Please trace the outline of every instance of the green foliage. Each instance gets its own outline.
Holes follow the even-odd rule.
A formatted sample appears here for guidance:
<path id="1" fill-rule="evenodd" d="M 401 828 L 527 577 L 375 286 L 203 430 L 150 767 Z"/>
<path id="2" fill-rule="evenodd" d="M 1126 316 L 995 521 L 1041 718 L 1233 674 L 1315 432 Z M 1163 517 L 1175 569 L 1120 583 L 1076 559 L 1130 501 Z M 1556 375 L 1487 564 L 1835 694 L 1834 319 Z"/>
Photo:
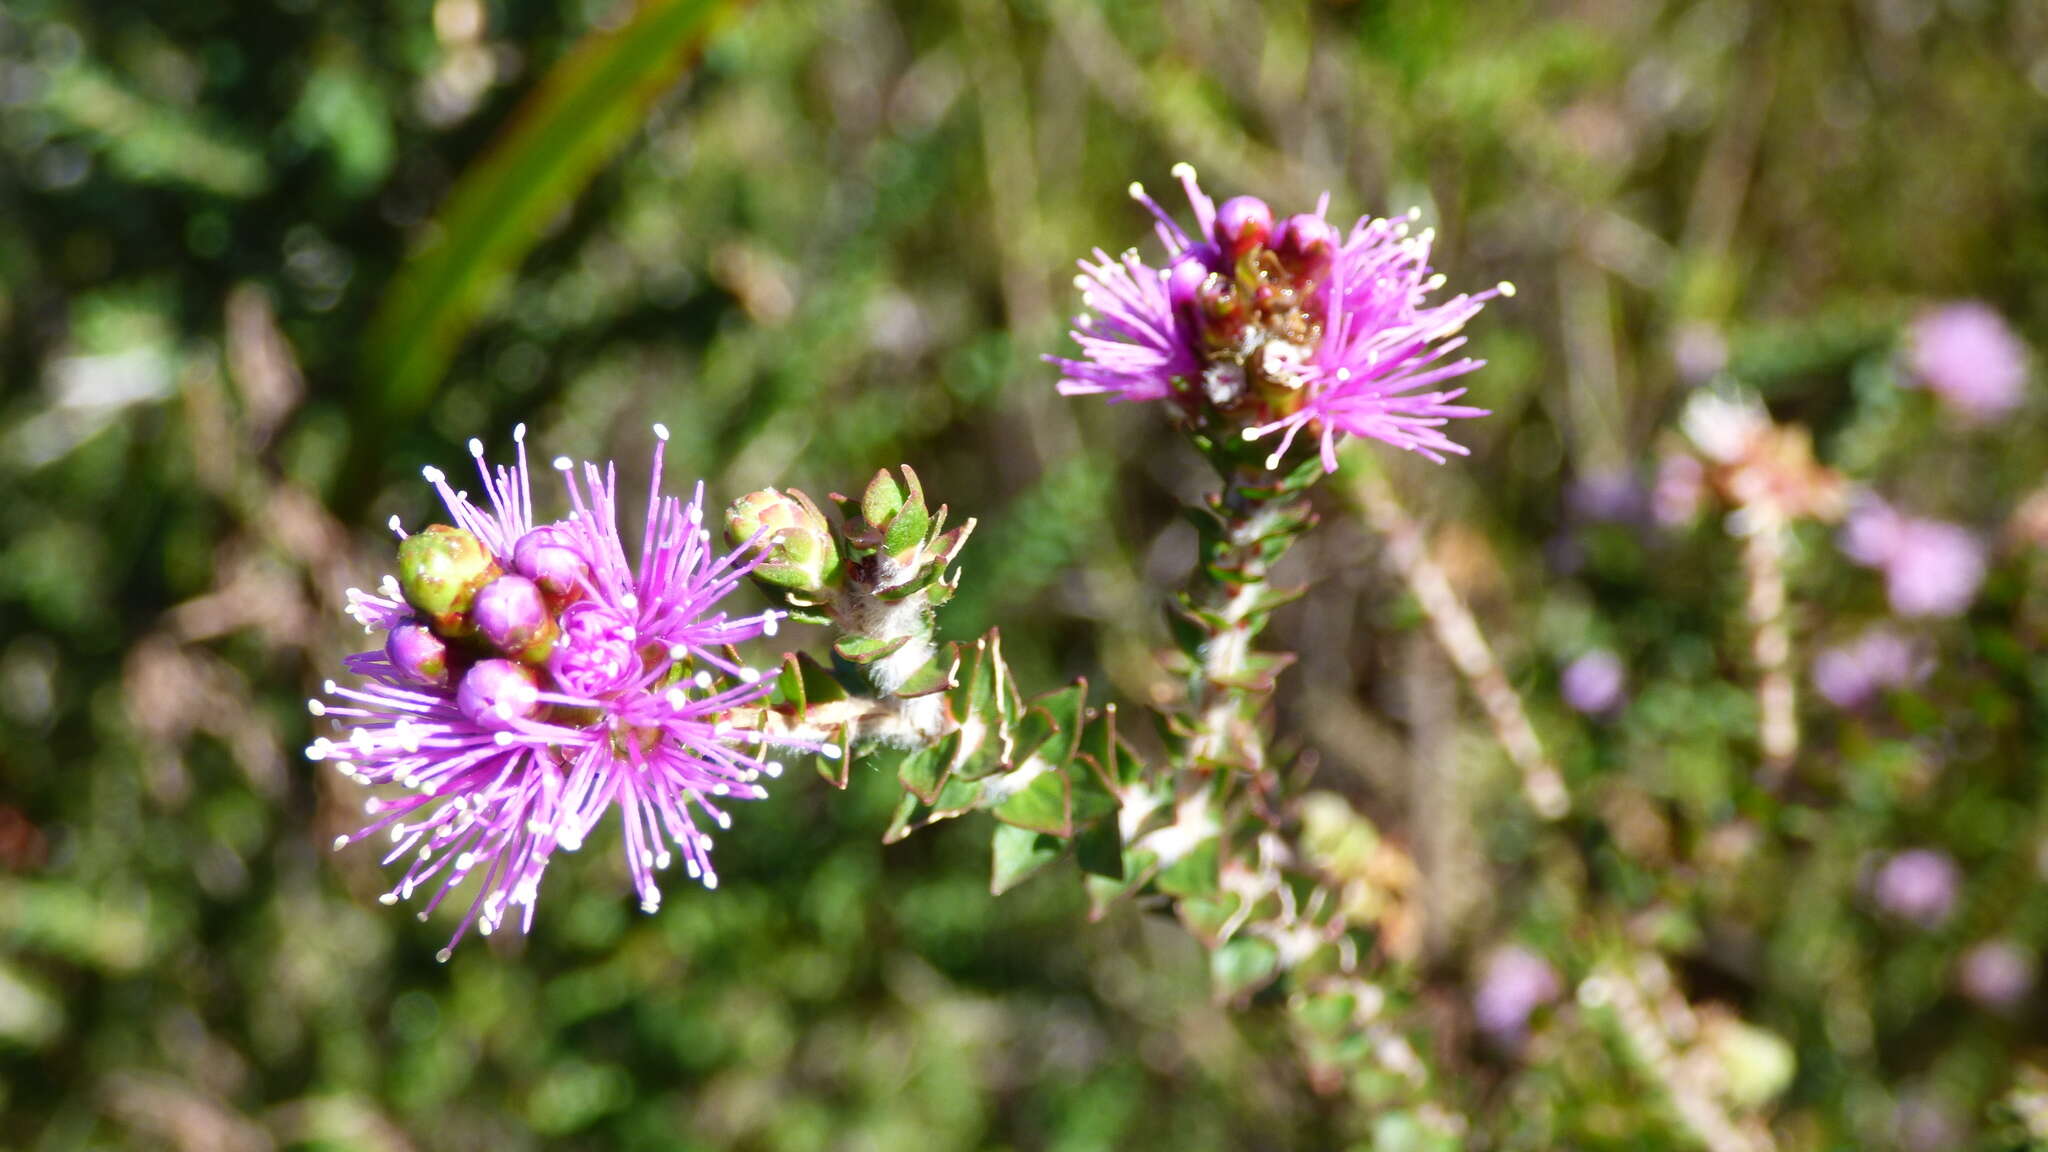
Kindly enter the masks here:
<path id="1" fill-rule="evenodd" d="M 1758 1030 L 1678 1053 L 1724 1062 L 1783 1148 L 1882 1147 L 1933 1130 L 1960 1146 L 2028 1148 L 2042 1139 L 2041 992 L 2001 1014 L 1957 992 L 1965 950 L 1995 935 L 2048 951 L 2041 879 L 2048 568 L 2008 514 L 2048 468 L 2040 400 L 1994 428 L 1957 428 L 1903 372 L 1899 323 L 1939 298 L 1981 296 L 2048 348 L 2042 24 L 2026 6 L 1654 3 L 1575 14 L 1451 3 L 1223 7 L 1040 3 L 756 5 L 722 23 L 706 4 L 111 4 L 26 0 L 0 10 L 0 1015 L 0 1130 L 8 1147 L 1389 1149 L 1460 1146 L 1382 1059 L 1408 1043 L 1495 1148 L 1667 1149 L 1698 1146 L 1627 1040 L 1569 992 L 1512 1048 L 1471 1035 L 1469 997 L 1487 950 L 1512 937 L 1553 957 L 1570 985 L 1621 946 L 1659 949 L 1703 1016 Z M 327 851 L 360 821 L 360 795 L 291 753 L 317 733 L 302 702 L 360 641 L 339 595 L 390 567 L 384 517 L 430 509 L 417 472 L 521 421 L 566 452 L 633 459 L 654 420 L 672 429 L 669 469 L 727 499 L 776 483 L 820 490 L 898 460 L 985 529 L 957 543 L 947 640 L 896 691 L 988 722 L 974 744 L 817 761 L 840 792 L 791 772 L 719 842 L 722 885 L 637 914 L 605 835 L 553 872 L 532 937 L 502 932 L 435 966 L 451 909 L 421 922 L 381 906 L 374 850 Z M 1219 621 L 1161 612 L 1203 547 L 1173 505 L 1209 489 L 1204 465 L 1152 411 L 1056 400 L 1038 353 L 1060 349 L 1075 255 L 1153 241 L 1121 188 L 1188 159 L 1214 190 L 1345 215 L 1422 206 L 1452 290 L 1512 278 L 1523 290 L 1474 322 L 1472 457 L 1438 470 L 1388 466 L 1573 789 L 1561 855 L 1366 533 L 1339 504 L 1278 566 L 1255 608 L 1263 649 L 1302 657 L 1225 687 L 1275 693 L 1281 757 L 1328 798 L 1276 814 L 1367 931 L 1325 942 L 1295 971 L 1370 973 L 1296 989 L 1267 971 L 1263 938 L 1208 952 L 1136 894 L 1180 891 L 1193 924 L 1227 926 L 1242 877 L 1199 844 L 1161 861 L 1173 805 L 1147 776 L 1172 750 L 1143 713 L 1186 690 L 1152 660 Z M 1856 481 L 1996 541 L 1992 576 L 1969 617 L 1913 627 L 1935 665 L 1927 682 L 1852 713 L 1813 698 L 1805 659 L 1884 616 L 1882 587 L 1814 524 L 1794 534 L 1789 577 L 1806 755 L 1779 792 L 1758 783 L 1738 560 L 1717 509 L 1688 528 L 1590 522 L 1567 493 L 1614 474 L 1641 485 L 1701 365 L 1757 388 Z M 1907 845 L 1948 850 L 1966 876 L 1955 918 L 1925 933 L 1872 908 L 1871 866 Z M 1593 643 L 1622 654 L 1631 702 L 1595 720 L 1557 700 L 1556 671 Z M 778 707 L 844 706 L 872 664 L 785 663 Z M 1079 734 L 1065 771 L 1014 778 L 1033 753 Z M 976 680 L 977 638 L 1000 626 L 1004 678 Z M 791 626 L 778 641 L 827 659 L 828 635 Z M 942 810 L 973 814 L 883 846 Z M 1108 804 L 1145 809 L 1127 841 Z"/>

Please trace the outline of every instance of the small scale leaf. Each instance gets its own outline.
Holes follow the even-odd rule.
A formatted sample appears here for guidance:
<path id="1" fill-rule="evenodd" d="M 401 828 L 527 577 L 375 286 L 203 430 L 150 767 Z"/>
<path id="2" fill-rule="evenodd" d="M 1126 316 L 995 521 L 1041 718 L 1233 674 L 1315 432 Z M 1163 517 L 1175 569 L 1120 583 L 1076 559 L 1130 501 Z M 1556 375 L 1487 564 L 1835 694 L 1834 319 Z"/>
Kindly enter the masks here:
<path id="1" fill-rule="evenodd" d="M 1000 895 L 1010 890 L 1057 859 L 1063 846 L 1061 840 L 1022 828 L 1005 824 L 996 824 L 992 840 L 992 868 L 991 893 Z"/>
<path id="2" fill-rule="evenodd" d="M 1022 788 L 996 806 L 993 811 L 999 821 L 1062 838 L 1072 835 L 1069 783 L 1061 770 L 1047 768 Z M 987 791 L 999 790 L 1007 778 L 997 776 L 988 783 Z M 1033 770 L 1027 767 L 1019 772 Z"/>
<path id="3" fill-rule="evenodd" d="M 841 658 L 858 665 L 865 665 L 887 657 L 902 648 L 910 638 L 908 634 L 887 638 L 878 638 L 852 634 L 841 636 L 834 644 L 834 650 Z"/>
<path id="4" fill-rule="evenodd" d="M 1210 836 L 1173 863 L 1161 869 L 1156 881 L 1161 891 L 1177 896 L 1209 896 L 1218 891 L 1220 881 L 1218 840 Z"/>
<path id="5" fill-rule="evenodd" d="M 908 677 L 894 694 L 903 699 L 916 698 L 948 690 L 957 685 L 957 674 L 960 662 L 957 644 L 949 644 L 928 663 Z"/>
<path id="6" fill-rule="evenodd" d="M 950 760 L 950 738 L 935 745 L 917 750 L 904 757 L 897 770 L 898 778 L 903 787 L 927 805 L 935 803 L 947 778 L 946 767 Z"/>
<path id="7" fill-rule="evenodd" d="M 1262 987 L 1272 979 L 1278 968 L 1278 950 L 1272 942 L 1262 937 L 1245 936 L 1226 941 L 1211 953 L 1211 975 L 1218 992 L 1228 998 L 1234 999 L 1248 995 Z"/>
<path id="8" fill-rule="evenodd" d="M 1123 880 L 1125 876 L 1124 854 L 1117 823 L 1114 819 L 1102 819 L 1081 829 L 1074 838 L 1077 861 L 1083 870 L 1091 875 L 1113 880 Z"/>

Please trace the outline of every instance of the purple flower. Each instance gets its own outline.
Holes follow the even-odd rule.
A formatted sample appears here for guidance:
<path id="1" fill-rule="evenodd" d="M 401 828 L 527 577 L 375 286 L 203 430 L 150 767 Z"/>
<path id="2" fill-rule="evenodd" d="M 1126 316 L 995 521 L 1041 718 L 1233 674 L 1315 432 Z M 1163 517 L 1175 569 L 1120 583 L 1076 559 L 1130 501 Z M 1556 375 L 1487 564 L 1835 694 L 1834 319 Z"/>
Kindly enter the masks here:
<path id="1" fill-rule="evenodd" d="M 1512 1044 L 1519 1041 L 1535 1011 L 1556 999 L 1562 993 L 1562 983 L 1555 969 L 1539 955 L 1519 946 L 1510 945 L 1497 950 L 1488 958 L 1473 997 L 1475 1018 L 1479 1028 L 1498 1042 Z"/>
<path id="2" fill-rule="evenodd" d="M 1853 562 L 1882 571 L 1892 611 L 1903 617 L 1950 617 L 1966 611 L 1984 578 L 1986 564 L 1983 546 L 1970 531 L 1948 522 L 1904 516 L 1882 501 L 1867 497 L 1851 511 L 1839 542 L 1843 551 Z"/>
<path id="3" fill-rule="evenodd" d="M 340 731 L 306 750 L 359 783 L 403 788 L 364 802 L 374 821 L 335 846 L 385 833 L 392 844 L 384 863 L 406 862 L 385 903 L 430 892 L 423 918 L 472 876 L 481 880 L 442 960 L 473 924 L 488 935 L 516 908 L 521 932 L 530 928 L 541 876 L 556 849 L 575 851 L 610 810 L 619 812 L 628 868 L 645 911 L 660 904 L 655 874 L 679 855 L 689 876 L 715 887 L 705 823 L 729 826 L 724 801 L 765 796 L 758 778 L 780 773 L 756 732 L 732 725 L 733 712 L 762 698 L 770 686 L 756 671 L 734 661 L 727 646 L 776 632 L 777 611 L 730 619 L 718 606 L 759 560 L 753 545 L 719 555 L 703 522 L 701 484 L 689 502 L 660 494 L 663 448 L 656 449 L 645 524 L 634 563 L 620 531 L 615 470 L 557 458 L 572 512 L 551 524 L 535 524 L 522 425 L 516 432 L 518 464 L 491 469 L 472 439 L 488 510 L 450 488 L 438 468 L 424 469 L 454 521 L 409 555 L 421 557 L 375 595 L 351 590 L 349 611 L 368 631 L 389 633 L 389 641 L 345 660 L 361 686 L 325 685 L 328 701 L 310 701 L 313 714 L 335 718 Z M 430 600 L 439 616 L 422 620 L 418 600 Z"/>
<path id="4" fill-rule="evenodd" d="M 1971 301 L 1950 304 L 1925 313 L 1915 321 L 1909 334 L 1912 377 L 1931 391 L 1957 416 L 1968 423 L 1982 423 L 2011 411 L 2022 403 L 2027 377 L 2026 348 L 1996 311 L 1984 303 Z"/>
<path id="5" fill-rule="evenodd" d="M 1964 994 L 1984 1007 L 1997 1011 L 2005 1011 L 2014 1007 L 2028 995 L 2034 984 L 2034 961 L 2027 951 L 2015 942 L 2005 939 L 1992 939 L 1977 944 L 1962 956 L 1957 971 L 1957 982 Z"/>
<path id="6" fill-rule="evenodd" d="M 1859 710 L 1884 692 L 1919 682 L 1929 671 L 1928 663 L 1907 639 L 1888 629 L 1874 628 L 1852 641 L 1822 649 L 1814 659 L 1810 676 L 1818 693 L 1832 704 L 1844 710 Z"/>
<path id="7" fill-rule="evenodd" d="M 1619 657 L 1607 649 L 1594 649 L 1573 660 L 1563 671 L 1560 682 L 1561 693 L 1569 706 L 1580 713 L 1592 716 L 1606 715 L 1618 708 L 1622 702 L 1626 684 L 1626 671 Z"/>
<path id="8" fill-rule="evenodd" d="M 1927 929 L 1939 928 L 1952 915 L 1959 896 L 1962 879 L 1959 867 L 1946 853 L 1930 849 L 1909 849 L 1889 857 L 1878 870 L 1872 881 L 1872 894 L 1879 907 L 1887 913 Z"/>
<path id="9" fill-rule="evenodd" d="M 1144 263 L 1134 249 L 1114 258 L 1099 248 L 1076 280 L 1090 313 L 1077 318 L 1073 333 L 1081 358 L 1046 357 L 1064 372 L 1058 388 L 1066 395 L 1104 394 L 1114 401 L 1172 400 L 1190 414 L 1210 410 L 1228 415 L 1247 440 L 1280 434 L 1272 466 L 1304 431 L 1318 439 L 1325 469 L 1336 470 L 1335 444 L 1342 435 L 1371 437 L 1435 460 L 1467 452 L 1439 430 L 1452 418 L 1484 415 L 1486 411 L 1453 403 L 1465 390 L 1442 386 L 1484 364 L 1469 357 L 1449 358 L 1466 341 L 1459 333 L 1489 298 L 1513 294 L 1511 285 L 1430 304 L 1425 299 L 1444 282 L 1428 265 L 1432 231 L 1410 235 L 1413 214 L 1397 220 L 1361 218 L 1346 235 L 1326 220 L 1327 196 L 1316 212 L 1280 220 L 1256 198 L 1238 197 L 1218 208 L 1199 187 L 1191 167 L 1175 168 L 1193 210 L 1197 229 L 1189 234 L 1136 184 L 1131 194 L 1153 213 L 1167 258 L 1163 268 Z"/>

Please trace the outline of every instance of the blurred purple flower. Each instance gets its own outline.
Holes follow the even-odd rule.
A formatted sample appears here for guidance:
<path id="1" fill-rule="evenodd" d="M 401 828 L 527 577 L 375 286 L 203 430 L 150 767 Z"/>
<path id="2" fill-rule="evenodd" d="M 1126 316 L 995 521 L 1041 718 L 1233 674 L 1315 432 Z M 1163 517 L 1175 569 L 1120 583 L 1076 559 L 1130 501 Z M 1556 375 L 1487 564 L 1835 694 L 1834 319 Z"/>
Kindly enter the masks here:
<path id="1" fill-rule="evenodd" d="M 1928 929 L 1939 928 L 1952 914 L 1959 897 L 1962 880 L 1960 870 L 1952 858 L 1945 853 L 1929 849 L 1910 849 L 1895 854 L 1887 859 L 1873 878 L 1872 891 L 1876 903 L 1886 913 Z"/>
<path id="2" fill-rule="evenodd" d="M 473 875 L 481 880 L 442 960 L 473 925 L 488 935 L 517 907 L 520 931 L 529 930 L 541 877 L 555 849 L 574 851 L 611 809 L 620 814 L 627 866 L 645 911 L 661 900 L 654 873 L 670 865 L 672 843 L 691 877 L 717 884 L 699 815 L 725 828 L 724 801 L 765 796 L 758 777 L 779 773 L 755 733 L 731 727 L 730 712 L 765 695 L 770 683 L 726 654 L 729 645 L 774 632 L 780 612 L 730 618 L 717 608 L 759 558 L 751 547 L 716 555 L 703 525 L 701 484 L 688 504 L 660 494 L 662 451 L 658 446 L 636 570 L 619 529 L 616 473 L 586 463 L 580 482 L 568 457 L 556 459 L 573 512 L 550 525 L 535 525 L 522 424 L 515 467 L 488 467 L 479 441 L 470 442 L 491 507 L 477 508 L 434 468 L 424 469 L 457 527 L 438 530 L 445 536 L 467 533 L 487 552 L 485 579 L 515 584 L 469 617 L 500 633 L 502 659 L 467 656 L 471 639 L 436 648 L 392 577 L 377 596 L 351 589 L 349 612 L 367 629 L 405 637 L 399 666 L 383 643 L 344 662 L 367 682 L 356 688 L 329 681 L 310 711 L 337 720 L 340 731 L 306 750 L 362 785 L 400 785 L 405 793 L 366 800 L 373 821 L 335 847 L 383 833 L 392 843 L 384 863 L 408 862 L 385 904 L 430 890 L 423 918 Z M 564 594 L 540 601 L 532 576 L 574 583 Z M 538 554 L 549 560 L 548 571 L 512 574 Z"/>
<path id="3" fill-rule="evenodd" d="M 2035 979 L 2033 958 L 2023 947 L 2008 939 L 1993 939 L 1979 943 L 1967 951 L 1960 960 L 1957 973 L 1958 984 L 1965 995 L 1988 1009 L 2003 1011 L 2013 1008 L 2030 993 Z"/>
<path id="4" fill-rule="evenodd" d="M 1978 301 L 1952 303 L 1925 313 L 1914 322 L 1909 337 L 1912 375 L 1959 417 L 1969 423 L 1983 423 L 2013 410 L 2022 402 L 2027 378 L 2027 349 L 1995 310 Z"/>
<path id="5" fill-rule="evenodd" d="M 1360 219 L 1347 235 L 1325 220 L 1327 196 L 1315 212 L 1277 221 L 1263 201 L 1241 196 L 1218 207 L 1200 188 L 1190 166 L 1175 168 L 1193 210 L 1197 229 L 1191 236 L 1135 183 L 1131 194 L 1152 212 L 1167 258 L 1164 268 L 1147 265 L 1133 249 L 1115 258 L 1098 248 L 1076 281 L 1088 309 L 1071 332 L 1082 358 L 1045 357 L 1063 371 L 1058 390 L 1067 395 L 1104 394 L 1114 401 L 1174 400 L 1192 412 L 1203 406 L 1236 414 L 1247 440 L 1281 434 L 1275 462 L 1303 431 L 1318 439 L 1325 469 L 1336 470 L 1335 445 L 1341 435 L 1369 437 L 1437 460 L 1467 451 L 1439 431 L 1450 419 L 1485 415 L 1484 410 L 1453 403 L 1465 389 L 1439 387 L 1483 365 L 1472 357 L 1447 358 L 1466 342 L 1459 332 L 1490 298 L 1513 293 L 1511 286 L 1424 303 L 1444 282 L 1428 265 L 1433 232 L 1410 235 L 1411 219 Z"/>
<path id="6" fill-rule="evenodd" d="M 1672 349 L 1674 365 L 1681 380 L 1687 384 L 1697 386 L 1718 375 L 1727 365 L 1729 351 L 1726 337 L 1713 325 L 1698 321 L 1682 324 L 1674 337 Z"/>
<path id="7" fill-rule="evenodd" d="M 1479 1029 L 1498 1042 L 1511 1045 L 1519 1042 L 1533 1013 L 1558 998 L 1562 991 L 1562 982 L 1555 969 L 1540 956 L 1520 946 L 1510 945 L 1494 951 L 1486 962 L 1473 997 L 1475 1019 Z"/>
<path id="8" fill-rule="evenodd" d="M 1813 660 L 1811 676 L 1818 693 L 1838 708 L 1852 711 L 1868 704 L 1884 692 L 1923 680 L 1929 669 L 1927 662 L 1907 639 L 1888 629 L 1874 628 L 1845 643 L 1822 649 Z"/>
<path id="9" fill-rule="evenodd" d="M 1651 498 L 1653 516 L 1658 523 L 1668 528 L 1675 528 L 1691 523 L 1698 515 L 1706 493 L 1706 468 L 1699 458 L 1688 453 L 1672 452 L 1660 458 Z"/>
<path id="10" fill-rule="evenodd" d="M 1626 671 L 1619 657 L 1608 649 L 1594 649 L 1574 659 L 1563 671 L 1560 682 L 1561 694 L 1569 706 L 1582 714 L 1597 716 L 1610 714 L 1622 704 L 1626 683 Z"/>
<path id="11" fill-rule="evenodd" d="M 1892 611 L 1903 617 L 1949 617 L 1966 611 L 1983 580 L 1986 566 L 1984 547 L 1971 532 L 1955 524 L 1903 515 L 1881 500 L 1866 497 L 1852 509 L 1840 538 L 1841 549 L 1853 562 L 1882 571 Z"/>
<path id="12" fill-rule="evenodd" d="M 1643 520 L 1650 509 L 1651 497 L 1634 475 L 1626 470 L 1605 470 L 1591 472 L 1575 478 L 1566 489 L 1566 508 L 1572 518 L 1583 523 L 1605 523 L 1636 524 Z"/>

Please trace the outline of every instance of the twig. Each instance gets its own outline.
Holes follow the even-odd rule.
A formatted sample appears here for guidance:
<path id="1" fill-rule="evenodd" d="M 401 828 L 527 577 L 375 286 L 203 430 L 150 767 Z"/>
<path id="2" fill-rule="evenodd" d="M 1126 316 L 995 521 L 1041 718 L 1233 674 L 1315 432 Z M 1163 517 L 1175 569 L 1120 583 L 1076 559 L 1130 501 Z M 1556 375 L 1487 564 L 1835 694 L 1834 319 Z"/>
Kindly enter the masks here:
<path id="1" fill-rule="evenodd" d="M 1519 696 L 1506 677 L 1474 617 L 1428 552 L 1422 529 L 1401 504 L 1383 475 L 1371 467 L 1346 470 L 1352 478 L 1350 492 L 1371 525 L 1384 538 L 1390 558 L 1422 609 L 1438 641 L 1481 706 L 1498 743 L 1522 774 L 1524 791 L 1534 811 L 1547 821 L 1562 818 L 1570 808 L 1562 775 L 1542 745 Z"/>

